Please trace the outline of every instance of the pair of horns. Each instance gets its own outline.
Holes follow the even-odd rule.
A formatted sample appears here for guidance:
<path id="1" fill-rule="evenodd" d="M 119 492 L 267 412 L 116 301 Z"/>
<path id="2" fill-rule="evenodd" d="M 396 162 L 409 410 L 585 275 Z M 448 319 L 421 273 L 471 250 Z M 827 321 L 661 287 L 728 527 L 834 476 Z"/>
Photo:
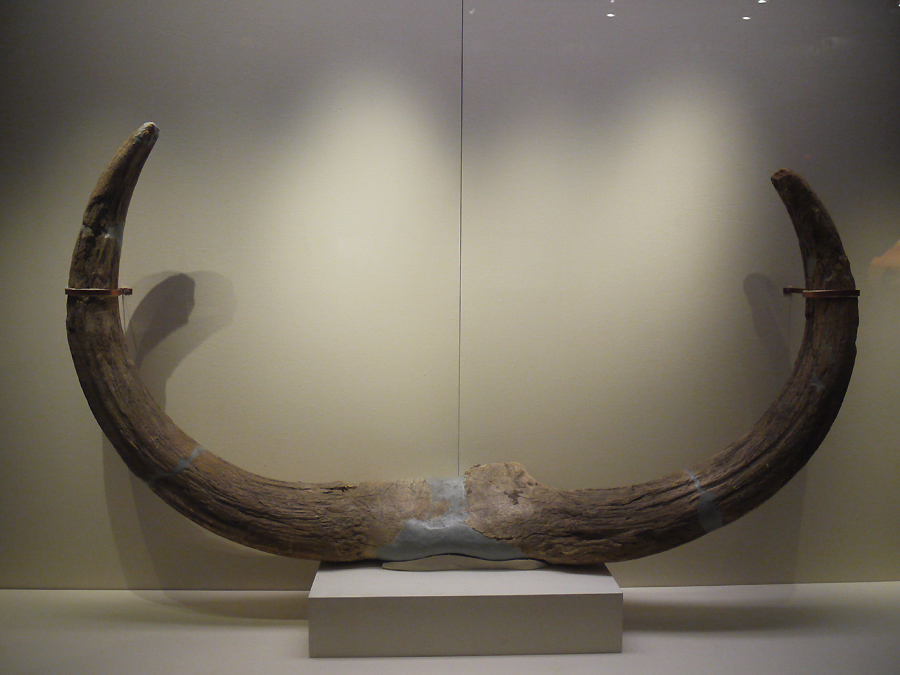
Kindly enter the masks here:
<path id="1" fill-rule="evenodd" d="M 460 478 L 336 484 L 285 482 L 252 474 L 214 455 L 178 427 L 154 401 L 128 356 L 116 298 L 123 229 L 128 206 L 141 170 L 157 138 L 157 126 L 146 123 L 126 141 L 99 180 L 87 206 L 71 264 L 67 305 L 67 335 L 78 378 L 95 418 L 130 470 L 176 510 L 214 533 L 244 545 L 286 556 L 333 561 L 369 559 L 403 560 L 441 553 L 455 553 L 496 559 L 525 557 L 556 564 L 588 564 L 629 560 L 670 549 L 735 520 L 771 497 L 801 469 L 823 441 L 841 406 L 853 370 L 858 313 L 854 280 L 838 234 L 822 203 L 800 177 L 787 170 L 778 171 L 771 179 L 789 214 L 799 240 L 807 291 L 805 329 L 795 368 L 775 401 L 746 435 L 701 465 L 646 482 L 617 488 L 560 490 L 538 483 L 517 463 L 477 465 Z"/>

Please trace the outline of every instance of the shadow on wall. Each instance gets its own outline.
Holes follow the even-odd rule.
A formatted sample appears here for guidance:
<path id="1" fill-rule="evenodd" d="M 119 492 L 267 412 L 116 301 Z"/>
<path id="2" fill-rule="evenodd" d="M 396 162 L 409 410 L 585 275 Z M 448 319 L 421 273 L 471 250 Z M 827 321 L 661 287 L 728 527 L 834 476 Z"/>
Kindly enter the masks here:
<path id="1" fill-rule="evenodd" d="M 731 524 L 690 543 L 651 557 L 623 563 L 613 563 L 610 567 L 620 586 L 669 585 L 776 584 L 793 583 L 798 580 L 798 564 L 808 478 L 806 471 L 801 471 L 765 504 Z M 760 387 L 754 405 L 767 406 L 775 400 L 793 369 L 791 354 L 791 318 L 797 304 L 803 307 L 804 300 L 792 300 L 766 275 L 756 272 L 745 277 L 743 288 L 756 342 L 769 365 L 768 385 Z M 645 616 L 640 611 L 632 612 L 631 623 L 642 622 L 655 613 L 651 611 Z M 644 581 L 661 577 L 666 581 L 662 584 Z M 710 560 L 708 565 L 697 565 L 697 560 Z"/>
<path id="2" fill-rule="evenodd" d="M 780 322 L 777 302 L 782 293 L 775 285 L 771 279 L 760 273 L 752 273 L 745 278 L 743 286 L 750 309 L 755 332 L 768 357 L 772 376 L 781 382 L 785 381 L 791 373 L 790 349 L 785 331 L 782 327 L 786 320 Z"/>
<path id="3" fill-rule="evenodd" d="M 748 304 L 755 334 L 768 359 L 772 396 L 772 401 L 777 396 L 792 373 L 793 367 L 790 342 L 791 316 L 791 300 L 784 295 L 783 290 L 768 276 L 754 271 L 745 278 L 743 288 Z M 785 486 L 779 491 L 780 515 L 777 526 L 754 519 L 750 528 L 755 542 L 768 542 L 754 555 L 741 556 L 746 559 L 765 564 L 769 581 L 777 583 L 796 582 L 800 535 L 807 481 L 807 472 L 801 471 Z M 774 547 L 770 541 L 780 542 L 777 547 L 778 555 L 767 560 L 767 551 Z M 760 570 L 747 569 L 747 581 L 753 580 Z"/>
<path id="4" fill-rule="evenodd" d="M 238 546 L 206 531 L 179 514 L 150 491 L 146 484 L 130 473 L 108 440 L 104 438 L 104 472 L 109 516 L 124 575 L 130 589 L 260 589 L 309 588 L 316 568 L 315 563 L 278 557 Z M 125 335 L 142 379 L 159 405 L 165 410 L 167 381 L 184 358 L 216 332 L 231 324 L 236 305 L 234 289 L 229 279 L 211 272 L 165 274 L 146 280 L 152 287 L 135 310 Z M 164 342 L 167 349 L 158 349 Z"/>

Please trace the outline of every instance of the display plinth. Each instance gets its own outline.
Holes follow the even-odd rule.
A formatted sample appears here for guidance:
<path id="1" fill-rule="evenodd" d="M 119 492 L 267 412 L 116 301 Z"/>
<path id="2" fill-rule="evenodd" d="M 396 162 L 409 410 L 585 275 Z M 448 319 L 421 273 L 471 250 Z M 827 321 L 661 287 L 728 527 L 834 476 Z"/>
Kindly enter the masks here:
<path id="1" fill-rule="evenodd" d="M 622 591 L 604 565 L 587 568 L 548 567 L 532 570 L 465 570 L 413 572 L 382 569 L 379 563 L 321 564 L 309 594 L 309 654 L 314 657 L 452 656 L 620 652 L 622 643 Z"/>

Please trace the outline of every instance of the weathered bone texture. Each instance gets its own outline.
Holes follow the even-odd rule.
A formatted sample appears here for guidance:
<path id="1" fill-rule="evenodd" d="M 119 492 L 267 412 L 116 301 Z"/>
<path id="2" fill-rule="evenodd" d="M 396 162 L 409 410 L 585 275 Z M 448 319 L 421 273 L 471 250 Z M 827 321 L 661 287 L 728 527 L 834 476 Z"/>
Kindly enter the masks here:
<path id="1" fill-rule="evenodd" d="M 180 429 L 155 403 L 128 357 L 115 297 L 68 297 L 67 332 L 76 370 L 94 417 L 130 469 L 179 512 L 213 532 L 244 545 L 287 556 L 335 561 L 371 558 L 406 559 L 439 552 L 472 554 L 471 542 L 487 542 L 485 557 L 528 557 L 558 564 L 589 564 L 638 558 L 683 544 L 740 517 L 773 495 L 806 463 L 825 437 L 841 405 L 853 369 L 858 312 L 855 297 L 806 299 L 806 328 L 794 370 L 774 404 L 744 437 L 700 466 L 633 486 L 603 489 L 558 490 L 538 483 L 516 463 L 475 466 L 467 472 L 456 496 L 449 496 L 450 484 L 416 479 L 351 485 L 293 483 L 268 479 L 240 469 L 204 449 Z M 156 126 L 147 123 L 123 145 L 92 193 L 73 255 L 69 287 L 116 289 L 125 215 L 141 169 L 159 134 Z M 836 229 L 821 203 L 801 178 L 783 169 L 771 178 L 789 213 L 799 239 L 808 289 L 855 289 L 854 281 Z M 427 550 L 415 542 L 399 546 L 410 531 L 424 531 L 431 537 Z M 459 532 L 468 543 L 460 550 Z"/>

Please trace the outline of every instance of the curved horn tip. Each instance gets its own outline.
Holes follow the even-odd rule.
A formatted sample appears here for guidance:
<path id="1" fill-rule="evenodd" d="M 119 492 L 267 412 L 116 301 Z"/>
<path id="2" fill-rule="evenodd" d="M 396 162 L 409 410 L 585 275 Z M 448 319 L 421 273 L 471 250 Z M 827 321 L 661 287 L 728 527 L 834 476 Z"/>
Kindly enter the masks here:
<path id="1" fill-rule="evenodd" d="M 785 168 L 781 168 L 770 176 L 771 183 L 776 186 L 780 183 L 786 180 L 798 180 L 802 181 L 802 178 L 792 170 Z"/>
<path id="2" fill-rule="evenodd" d="M 780 192 L 786 189 L 800 190 L 804 192 L 813 193 L 812 188 L 801 175 L 787 168 L 782 168 L 771 175 L 770 180 L 774 187 Z"/>
<path id="3" fill-rule="evenodd" d="M 158 126 L 150 121 L 142 125 L 135 131 L 130 136 L 120 148 L 118 155 L 113 160 L 112 165 L 117 164 L 117 159 L 122 159 L 126 164 L 137 159 L 141 154 L 145 158 L 155 144 L 159 136 L 160 131 Z"/>
<path id="4" fill-rule="evenodd" d="M 154 122 L 146 122 L 135 132 L 134 136 L 143 140 L 150 140 L 155 141 L 159 135 L 159 128 Z"/>

